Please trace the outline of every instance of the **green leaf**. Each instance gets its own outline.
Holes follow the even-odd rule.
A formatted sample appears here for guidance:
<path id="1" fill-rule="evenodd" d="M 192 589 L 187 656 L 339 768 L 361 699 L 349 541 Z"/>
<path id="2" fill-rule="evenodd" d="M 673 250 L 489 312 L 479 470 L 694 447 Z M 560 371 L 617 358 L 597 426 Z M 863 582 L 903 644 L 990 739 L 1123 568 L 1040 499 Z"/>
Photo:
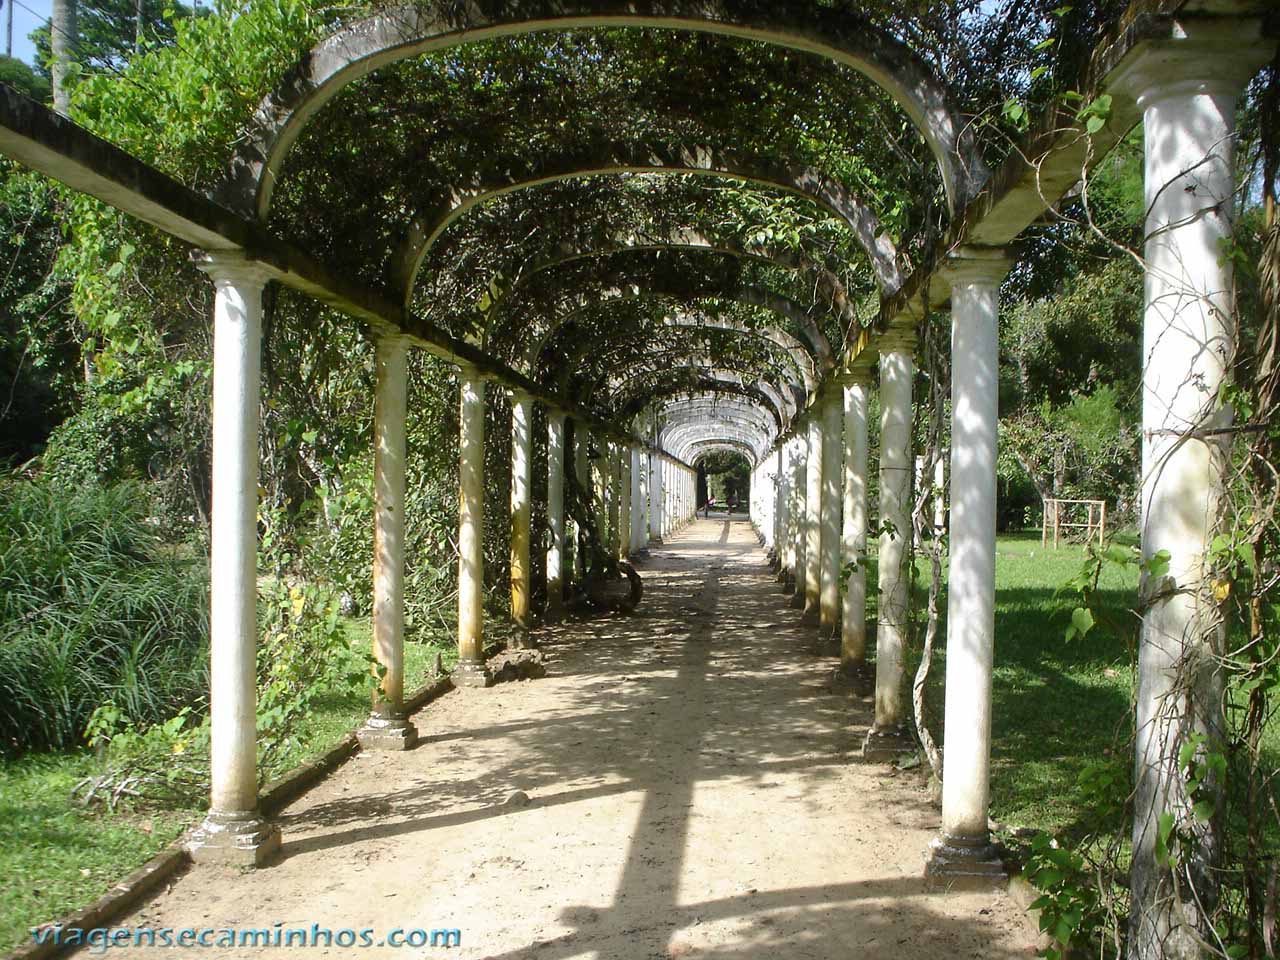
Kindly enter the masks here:
<path id="1" fill-rule="evenodd" d="M 1193 805 L 1193 814 L 1198 821 L 1207 822 L 1213 817 L 1216 807 L 1215 801 L 1209 799 L 1199 799 Z"/>
<path id="2" fill-rule="evenodd" d="M 1090 135 L 1096 134 L 1104 128 L 1106 123 L 1105 119 L 1097 116 L 1089 117 L 1086 123 L 1086 133 Z"/>
<path id="3" fill-rule="evenodd" d="M 1171 554 L 1166 550 L 1161 550 L 1154 553 L 1144 565 L 1145 571 L 1152 577 L 1157 578 L 1165 576 L 1168 572 L 1170 566 Z"/>
<path id="4" fill-rule="evenodd" d="M 1071 618 L 1072 622 L 1066 633 L 1066 640 L 1069 642 L 1077 637 L 1084 637 L 1091 630 L 1095 622 L 1092 614 L 1086 607 L 1078 607 L 1073 610 Z"/>

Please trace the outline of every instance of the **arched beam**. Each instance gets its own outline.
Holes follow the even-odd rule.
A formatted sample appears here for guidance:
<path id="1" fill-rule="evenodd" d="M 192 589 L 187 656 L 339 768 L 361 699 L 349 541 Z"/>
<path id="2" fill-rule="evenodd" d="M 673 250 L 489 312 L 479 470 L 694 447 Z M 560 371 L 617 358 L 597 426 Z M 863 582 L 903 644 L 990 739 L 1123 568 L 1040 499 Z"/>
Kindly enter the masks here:
<path id="1" fill-rule="evenodd" d="M 801 341 L 784 330 L 771 326 L 751 328 L 743 324 L 700 311 L 689 311 L 671 314 L 664 322 L 674 326 L 720 330 L 766 339 L 786 352 L 792 359 L 801 378 L 806 392 L 812 392 L 817 387 L 818 371 L 814 358 Z M 518 366 L 527 375 L 533 376 L 543 349 L 565 323 L 572 321 L 593 307 L 631 299 L 645 299 L 643 290 L 632 296 L 624 296 L 620 290 L 617 297 L 602 297 L 584 302 L 583 306 L 553 316 L 536 337 L 530 340 Z"/>
<path id="2" fill-rule="evenodd" d="M 586 355 L 591 354 L 595 360 L 607 360 L 615 353 L 651 343 L 652 331 L 647 327 L 637 326 L 627 337 L 612 337 L 602 354 L 596 339 L 580 337 L 568 355 L 557 359 L 556 364 L 561 370 L 558 388 L 562 395 Z M 781 356 L 786 357 L 794 367 L 794 378 L 785 369 L 770 361 L 770 372 L 780 385 L 785 385 L 787 389 L 778 391 L 785 405 L 788 420 L 794 416 L 815 384 L 811 369 L 806 369 L 803 361 L 809 359 L 800 347 L 800 359 L 783 348 L 772 338 L 760 337 L 764 341 L 779 348 Z M 632 362 L 639 364 L 654 362 L 674 353 L 678 359 L 688 356 L 677 346 L 638 357 Z M 673 325 L 696 329 L 707 325 L 691 321 Z M 588 389 L 587 398 L 589 403 L 598 387 L 599 382 Z M 740 332 L 745 336 L 759 337 L 759 332 L 744 329 Z M 532 377 L 537 377 L 537 366 L 529 366 L 527 373 Z"/>
<path id="3" fill-rule="evenodd" d="M 711 453 L 720 452 L 733 453 L 744 457 L 750 467 L 754 468 L 759 463 L 759 453 L 738 441 L 709 439 L 690 444 L 687 458 L 696 467 L 699 461 Z"/>
<path id="4" fill-rule="evenodd" d="M 693 370 L 722 383 L 731 383 L 753 389 L 753 394 L 767 400 L 781 431 L 783 423 L 789 423 L 800 409 L 799 404 L 753 368 L 738 369 L 722 364 L 717 366 L 710 363 L 680 362 L 689 359 L 698 360 L 680 354 L 673 357 L 662 357 L 659 366 L 647 369 L 633 369 L 630 376 L 604 377 L 588 387 L 583 398 L 589 406 L 594 399 L 596 392 L 603 386 L 620 395 L 625 393 L 625 388 L 643 378 L 655 376 L 670 376 L 671 372 Z"/>
<path id="5" fill-rule="evenodd" d="M 893 240 L 883 231 L 875 214 L 842 184 L 813 167 L 699 145 L 695 146 L 615 143 L 595 144 L 551 157 L 541 157 L 529 167 L 503 170 L 472 182 L 435 188 L 419 209 L 394 260 L 392 281 L 410 297 L 425 256 L 444 230 L 478 204 L 495 197 L 576 177 L 623 173 L 660 173 L 718 176 L 776 188 L 811 200 L 839 218 L 850 228 L 869 260 L 883 294 L 892 295 L 900 288 L 902 280 Z"/>
<path id="6" fill-rule="evenodd" d="M 656 376 L 664 378 L 666 382 L 648 388 L 634 396 L 627 396 L 619 406 L 618 411 L 619 419 L 625 421 L 637 414 L 656 400 L 684 393 L 711 392 L 744 397 L 755 401 L 768 409 L 773 416 L 779 434 L 785 431 L 785 422 L 777 403 L 758 387 L 746 384 L 738 380 L 726 380 L 709 373 L 696 377 L 693 382 L 674 382 L 671 378 L 671 369 L 652 371 L 634 378 L 628 385 L 634 388 L 638 385 L 638 381 Z M 691 368 L 701 370 L 707 368 Z"/>
<path id="7" fill-rule="evenodd" d="M 711 439 L 736 441 L 751 450 L 753 460 L 765 455 L 772 443 L 772 436 L 749 429 L 743 429 L 730 422 L 713 422 L 688 424 L 677 430 L 671 431 L 663 440 L 663 447 L 678 455 L 682 459 L 689 460 L 688 451 L 697 444 Z"/>
<path id="8" fill-rule="evenodd" d="M 581 285 L 565 292 L 561 304 L 556 304 L 553 311 L 573 311 L 611 300 L 655 297 L 681 302 L 698 299 L 717 299 L 754 307 L 771 312 L 792 323 L 803 336 L 805 346 L 820 369 L 830 356 L 822 351 L 830 348 L 809 311 L 800 303 L 764 288 L 749 284 L 737 283 L 731 285 L 720 279 L 694 274 L 679 275 L 669 268 L 656 276 L 641 276 L 615 271 L 597 278 L 594 285 L 586 291 Z"/>
<path id="9" fill-rule="evenodd" d="M 846 11 L 780 0 L 763 5 L 753 0 L 520 0 L 480 2 L 450 3 L 446 12 L 415 6 L 392 7 L 344 26 L 312 48 L 260 104 L 243 135 L 217 199 L 236 210 L 265 219 L 277 175 L 290 148 L 311 118 L 346 86 L 385 65 L 463 44 L 543 31 L 626 26 L 685 30 L 758 41 L 824 57 L 858 71 L 882 88 L 907 114 L 934 153 L 952 210 L 961 210 L 987 176 L 972 137 L 946 88 L 922 58 L 888 32 Z"/>
<path id="10" fill-rule="evenodd" d="M 662 234 L 639 236 L 634 234 L 618 235 L 591 246 L 563 245 L 530 263 L 520 277 L 522 282 L 558 266 L 578 261 L 601 258 L 627 252 L 647 252 L 681 250 L 716 253 L 721 255 L 760 262 L 791 272 L 812 272 L 817 278 L 828 309 L 846 329 L 858 323 L 855 307 L 844 285 L 833 272 L 790 251 L 776 246 L 743 244 L 735 240 L 713 238 L 692 229 L 678 229 Z M 825 369 L 832 365 L 831 344 L 811 317 L 807 317 L 808 330 Z M 484 343 L 490 343 L 495 334 L 493 322 L 504 314 L 504 306 L 519 287 L 513 287 L 490 308 Z"/>

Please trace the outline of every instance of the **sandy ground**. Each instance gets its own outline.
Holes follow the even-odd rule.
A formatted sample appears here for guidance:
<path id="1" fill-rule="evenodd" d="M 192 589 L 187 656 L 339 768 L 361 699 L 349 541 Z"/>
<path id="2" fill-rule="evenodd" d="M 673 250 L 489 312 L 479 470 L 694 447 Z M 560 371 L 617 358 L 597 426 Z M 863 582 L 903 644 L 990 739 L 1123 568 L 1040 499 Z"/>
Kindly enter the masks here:
<path id="1" fill-rule="evenodd" d="M 832 663 L 807 652 L 815 637 L 786 605 L 746 522 L 697 521 L 642 563 L 646 595 L 639 614 L 541 631 L 549 661 L 548 678 L 448 694 L 415 717 L 425 742 L 407 754 L 360 755 L 284 813 L 284 853 L 274 865 L 252 873 L 196 867 L 124 923 L 129 926 L 372 929 L 370 948 L 110 949 L 110 956 L 349 956 L 645 960 L 649 958 L 1002 958 L 1034 955 L 1034 925 L 1005 894 L 927 894 L 922 879 L 924 852 L 938 825 L 918 776 L 859 762 L 856 753 L 869 721 L 866 705 L 827 687 Z M 391 947 L 375 945 L 396 928 L 458 929 L 461 947 Z"/>

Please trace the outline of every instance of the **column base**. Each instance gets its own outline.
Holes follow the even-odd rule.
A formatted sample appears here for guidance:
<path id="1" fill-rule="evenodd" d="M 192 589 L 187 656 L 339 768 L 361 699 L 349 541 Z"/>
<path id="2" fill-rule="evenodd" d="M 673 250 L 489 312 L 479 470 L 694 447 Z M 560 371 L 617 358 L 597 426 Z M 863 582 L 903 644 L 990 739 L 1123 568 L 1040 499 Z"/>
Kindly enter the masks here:
<path id="1" fill-rule="evenodd" d="M 509 650 L 529 650 L 538 649 L 539 645 L 533 637 L 529 628 L 525 627 L 516 627 L 513 632 L 507 646 Z"/>
<path id="2" fill-rule="evenodd" d="M 862 752 L 863 759 L 875 762 L 889 762 L 906 753 L 913 753 L 916 749 L 915 740 L 903 726 L 882 728 L 873 727 L 868 733 L 863 745 Z"/>
<path id="3" fill-rule="evenodd" d="M 833 635 L 829 627 L 820 626 L 820 635 L 813 648 L 815 655 L 823 657 L 835 657 L 840 655 L 841 649 L 841 642 L 838 634 Z"/>
<path id="4" fill-rule="evenodd" d="M 790 606 L 796 609 L 803 609 L 805 601 L 803 592 L 796 589 L 796 585 L 793 582 L 788 584 L 789 588 L 788 591 L 791 595 Z"/>
<path id="5" fill-rule="evenodd" d="M 484 688 L 493 685 L 493 676 L 483 661 L 459 661 L 451 674 L 451 679 L 455 686 L 461 688 Z"/>
<path id="6" fill-rule="evenodd" d="M 238 867 L 261 867 L 281 849 L 281 835 L 278 828 L 260 817 L 256 811 L 241 811 L 226 813 L 211 811 L 199 827 L 194 830 L 186 846 L 193 862 Z"/>
<path id="7" fill-rule="evenodd" d="M 1005 868 L 989 838 L 965 838 L 942 835 L 932 841 L 925 870 L 926 884 L 929 890 L 941 892 L 956 890 L 964 891 L 1002 889 L 1009 883 Z"/>
<path id="8" fill-rule="evenodd" d="M 357 738 L 363 750 L 376 751 L 405 751 L 413 748 L 418 743 L 418 732 L 415 726 L 403 718 L 389 718 L 371 715 L 357 731 Z"/>
<path id="9" fill-rule="evenodd" d="M 869 696 L 874 690 L 874 673 L 865 661 L 842 661 L 833 672 L 833 687 L 848 690 L 859 696 Z"/>
<path id="10" fill-rule="evenodd" d="M 810 603 L 806 600 L 801 618 L 802 623 L 817 627 L 820 623 L 820 613 L 818 605 Z"/>

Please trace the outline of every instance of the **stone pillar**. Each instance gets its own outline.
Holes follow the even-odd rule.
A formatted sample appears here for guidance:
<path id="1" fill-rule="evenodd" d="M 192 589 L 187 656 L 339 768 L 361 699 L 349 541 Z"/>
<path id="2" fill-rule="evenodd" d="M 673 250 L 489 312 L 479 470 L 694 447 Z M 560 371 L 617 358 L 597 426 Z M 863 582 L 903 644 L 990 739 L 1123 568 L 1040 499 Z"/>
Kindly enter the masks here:
<path id="1" fill-rule="evenodd" d="M 547 575 L 547 605 L 545 617 L 547 623 L 557 623 L 563 618 L 563 578 L 565 539 L 564 483 L 565 459 L 565 414 L 557 410 L 548 410 L 548 493 L 547 516 L 549 532 L 549 541 L 546 561 Z"/>
<path id="2" fill-rule="evenodd" d="M 1142 581 L 1145 608 L 1138 650 L 1133 854 L 1129 946 L 1134 959 L 1201 957 L 1200 938 L 1214 939 L 1199 903 L 1216 899 L 1213 858 L 1222 818 L 1205 823 L 1194 818 L 1178 754 L 1193 734 L 1206 735 L 1210 751 L 1221 749 L 1223 692 L 1219 655 L 1219 617 L 1205 565 L 1206 548 L 1217 528 L 1229 450 L 1223 436 L 1192 434 L 1229 425 L 1231 409 L 1220 406 L 1219 390 L 1233 355 L 1232 259 L 1224 252 L 1233 235 L 1233 153 L 1236 104 L 1250 76 L 1273 54 L 1274 40 L 1263 42 L 1258 21 L 1192 19 L 1178 22 L 1179 38 L 1149 42 L 1122 67 L 1113 88 L 1133 94 L 1142 113 L 1145 137 L 1146 261 L 1143 388 L 1143 465 L 1140 520 L 1142 558 L 1168 551 L 1168 570 Z M 1179 835 L 1194 838 L 1179 867 L 1180 886 L 1156 856 L 1159 819 L 1170 813 Z"/>
<path id="3" fill-rule="evenodd" d="M 584 423 L 578 419 L 575 423 L 574 458 L 574 470 L 578 485 L 582 495 L 581 510 L 588 513 L 593 507 L 593 485 L 589 455 L 589 433 Z M 580 582 L 585 574 L 585 552 L 582 545 L 582 534 L 576 521 L 574 528 L 573 567 L 575 576 Z"/>
<path id="4" fill-rule="evenodd" d="M 642 451 L 637 446 L 629 446 L 628 452 L 631 482 L 631 532 L 630 549 L 632 553 L 637 553 L 646 547 L 645 538 L 644 483 L 645 475 Z"/>
<path id="5" fill-rule="evenodd" d="M 854 565 L 846 584 L 842 607 L 841 662 L 840 670 L 844 675 L 861 681 L 867 679 L 866 588 L 867 538 L 868 410 L 870 371 L 861 370 L 849 375 L 843 382 L 844 428 L 844 458 L 842 562 Z"/>
<path id="6" fill-rule="evenodd" d="M 618 479 L 617 495 L 618 509 L 618 540 L 616 556 L 619 560 L 625 560 L 630 554 L 632 547 L 633 527 L 633 482 L 631 448 L 627 445 L 619 445 L 617 449 Z"/>
<path id="7" fill-rule="evenodd" d="M 803 617 L 806 622 L 818 623 L 821 586 L 821 559 L 822 555 L 821 518 L 823 451 L 823 424 L 820 410 L 815 408 L 806 426 L 807 448 L 804 502 L 804 568 Z"/>
<path id="8" fill-rule="evenodd" d="M 789 483 L 790 494 L 789 517 L 791 556 L 791 565 L 788 582 L 792 594 L 791 607 L 803 608 L 805 589 L 805 546 L 806 540 L 805 511 L 807 435 L 804 424 L 797 426 L 798 434 L 792 438 L 791 469 Z"/>
<path id="9" fill-rule="evenodd" d="M 373 655 L 381 674 L 378 689 L 374 691 L 371 714 L 357 735 L 363 749 L 406 750 L 417 742 L 417 730 L 408 722 L 404 707 L 404 570 L 407 385 L 407 341 L 401 337 L 382 337 L 376 347 L 374 486 L 375 499 L 372 632 Z"/>
<path id="10" fill-rule="evenodd" d="M 822 428 L 822 479 L 820 505 L 820 627 L 823 638 L 830 638 L 833 645 L 838 643 L 840 612 L 839 573 L 841 564 L 842 462 L 843 391 L 837 382 L 821 400 Z M 830 653 L 839 652 L 833 648 Z"/>
<path id="11" fill-rule="evenodd" d="M 606 545 L 609 555 L 615 558 L 619 557 L 621 540 L 620 511 L 621 473 L 617 445 L 611 441 L 605 441 L 601 464 L 602 476 L 604 482 L 603 489 L 607 504 L 608 530 Z"/>
<path id="12" fill-rule="evenodd" d="M 1003 867 L 990 842 L 988 820 L 992 672 L 995 628 L 996 478 L 999 361 L 998 350 L 999 283 L 1010 268 L 1001 251 L 963 248 L 947 268 L 952 282 L 952 497 L 952 516 L 948 578 L 944 767 L 941 835 L 933 842 L 926 873 L 937 883 L 1004 881 Z"/>
<path id="13" fill-rule="evenodd" d="M 947 533 L 947 505 L 948 501 L 947 490 L 947 454 L 944 450 L 939 452 L 939 457 L 935 464 L 933 488 L 934 494 L 934 536 L 939 539 Z"/>
<path id="14" fill-rule="evenodd" d="M 257 564 L 258 446 L 261 334 L 261 295 L 268 275 L 262 267 L 238 253 L 205 254 L 197 265 L 212 278 L 215 287 L 212 428 L 211 604 L 210 629 L 211 800 L 209 813 L 191 838 L 190 853 L 199 862 L 225 862 L 234 865 L 261 865 L 280 847 L 280 832 L 261 818 L 258 811 L 256 730 Z"/>
<path id="15" fill-rule="evenodd" d="M 657 453 L 649 453 L 649 528 L 650 540 L 661 543 L 665 532 L 664 527 L 664 502 L 665 488 L 662 475 L 662 459 Z"/>
<path id="16" fill-rule="evenodd" d="M 532 626 L 531 599 L 531 548 L 532 422 L 533 402 L 530 395 L 522 390 L 512 394 L 511 457 L 511 500 L 510 562 L 511 615 L 518 637 L 528 632 Z"/>
<path id="17" fill-rule="evenodd" d="M 784 569 L 785 532 L 786 473 L 785 442 L 780 441 L 775 454 L 775 468 L 773 480 L 771 521 L 773 529 L 772 538 L 772 560 L 774 569 L 781 574 Z"/>
<path id="18" fill-rule="evenodd" d="M 458 630 L 459 660 L 451 675 L 457 686 L 487 686 L 491 681 L 483 656 L 483 569 L 485 386 L 478 369 L 463 365 L 459 370 L 460 396 L 459 483 L 460 487 L 459 529 Z"/>
<path id="19" fill-rule="evenodd" d="M 907 547 L 911 539 L 910 524 L 913 459 L 911 453 L 913 355 L 915 337 L 911 331 L 891 330 L 880 339 L 880 371 L 881 393 L 880 520 L 883 527 L 879 547 L 879 613 L 876 644 L 875 720 L 864 744 L 863 755 L 869 759 L 889 759 L 901 752 L 914 750 L 914 740 L 907 727 L 904 691 L 904 659 L 911 570 L 907 566 Z"/>

